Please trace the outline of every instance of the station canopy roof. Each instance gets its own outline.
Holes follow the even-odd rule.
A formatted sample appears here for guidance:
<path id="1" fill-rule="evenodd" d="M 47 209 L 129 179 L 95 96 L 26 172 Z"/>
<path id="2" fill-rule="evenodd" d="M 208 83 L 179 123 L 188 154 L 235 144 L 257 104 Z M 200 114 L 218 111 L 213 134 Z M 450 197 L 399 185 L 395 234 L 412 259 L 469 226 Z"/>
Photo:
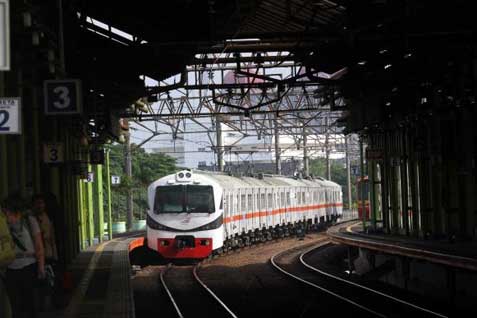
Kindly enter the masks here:
<path id="1" fill-rule="evenodd" d="M 139 0 L 132 2 L 106 0 L 98 1 L 72 0 L 66 2 L 65 33 L 68 73 L 83 79 L 87 86 L 86 91 L 100 92 L 110 97 L 108 104 L 123 107 L 126 102 L 145 95 L 144 84 L 139 76 L 144 75 L 159 81 L 181 72 L 185 66 L 193 63 L 196 55 L 202 53 L 215 53 L 245 50 L 254 52 L 287 51 L 298 61 L 309 67 L 332 74 L 348 65 L 355 65 L 362 60 L 369 64 L 369 72 L 383 72 L 383 57 L 393 59 L 419 47 L 437 48 L 443 44 L 448 48 L 451 36 L 454 42 L 471 37 L 476 28 L 476 23 L 467 1 L 439 2 L 427 0 L 410 1 L 384 0 L 365 0 L 361 1 L 343 0 L 191 0 L 153 1 Z"/>

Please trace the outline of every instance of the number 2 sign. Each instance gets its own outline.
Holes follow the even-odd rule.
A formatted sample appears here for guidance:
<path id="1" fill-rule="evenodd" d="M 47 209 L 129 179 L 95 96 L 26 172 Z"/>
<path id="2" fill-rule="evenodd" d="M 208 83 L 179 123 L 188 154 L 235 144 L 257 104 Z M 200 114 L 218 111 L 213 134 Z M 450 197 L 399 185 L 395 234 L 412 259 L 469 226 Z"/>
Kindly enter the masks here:
<path id="1" fill-rule="evenodd" d="M 48 80 L 44 82 L 45 112 L 46 115 L 62 115 L 80 114 L 82 108 L 81 101 L 82 103 L 81 94 L 81 81 L 74 79 L 66 79 L 64 80 Z"/>
<path id="2" fill-rule="evenodd" d="M 2 97 L 0 100 L 0 134 L 21 134 L 21 102 L 20 98 Z"/>

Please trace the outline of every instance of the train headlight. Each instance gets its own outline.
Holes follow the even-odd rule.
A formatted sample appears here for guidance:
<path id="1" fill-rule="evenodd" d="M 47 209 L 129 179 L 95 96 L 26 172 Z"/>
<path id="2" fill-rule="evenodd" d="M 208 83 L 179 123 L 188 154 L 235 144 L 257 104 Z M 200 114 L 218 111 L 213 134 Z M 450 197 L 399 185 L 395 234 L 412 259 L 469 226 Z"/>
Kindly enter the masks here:
<path id="1" fill-rule="evenodd" d="M 204 246 L 209 246 L 210 244 L 210 240 L 208 239 L 205 239 L 201 240 L 200 244 Z"/>

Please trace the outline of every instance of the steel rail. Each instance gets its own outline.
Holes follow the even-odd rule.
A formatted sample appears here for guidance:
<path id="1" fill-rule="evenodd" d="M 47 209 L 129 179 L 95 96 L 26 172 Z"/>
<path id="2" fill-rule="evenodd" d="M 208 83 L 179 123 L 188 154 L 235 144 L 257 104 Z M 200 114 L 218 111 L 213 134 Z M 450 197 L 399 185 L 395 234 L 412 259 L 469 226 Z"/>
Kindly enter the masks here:
<path id="1" fill-rule="evenodd" d="M 291 250 L 297 248 L 292 248 L 292 249 L 280 252 L 276 254 L 271 257 L 270 261 L 273 267 L 274 267 L 287 276 L 291 277 L 307 285 L 311 286 L 337 298 L 346 302 L 363 310 L 373 314 L 379 317 L 386 318 L 386 316 L 360 304 L 350 299 L 340 295 L 330 290 L 311 282 L 297 276 L 285 270 L 278 265 L 275 261 L 275 259 Z M 328 239 L 327 241 L 322 242 L 317 246 L 323 246 L 330 243 Z"/>
<path id="2" fill-rule="evenodd" d="M 218 296 L 202 281 L 199 277 L 197 273 L 197 269 L 199 265 L 195 265 L 193 269 L 193 274 L 196 280 L 212 297 L 229 313 L 231 317 L 236 318 L 238 318 L 238 316 L 232 312 Z"/>
<path id="3" fill-rule="evenodd" d="M 304 252 L 300 256 L 300 261 L 303 265 L 311 270 L 319 273 L 323 275 L 348 284 L 365 290 L 395 301 L 411 307 L 442 318 L 449 318 L 444 315 L 430 310 L 411 303 L 403 300 L 381 292 L 359 284 L 353 282 L 320 270 L 317 268 L 310 265 L 304 261 L 304 257 L 309 253 L 323 246 L 316 246 Z"/>
<path id="4" fill-rule="evenodd" d="M 166 269 L 161 271 L 160 274 L 160 278 L 162 285 L 164 288 L 167 294 L 177 313 L 179 318 L 184 318 L 184 316 L 180 310 L 166 283 L 164 279 L 164 274 L 168 271 L 169 271 L 172 266 L 170 263 L 169 263 Z"/>
<path id="5" fill-rule="evenodd" d="M 232 312 L 220 298 L 201 280 L 197 273 L 197 269 L 199 265 L 196 265 L 193 269 L 193 275 L 196 281 L 216 300 L 221 307 L 227 311 L 232 318 L 238 318 L 238 316 Z M 165 290 L 179 318 L 185 318 L 179 307 L 164 279 L 164 275 L 172 268 L 172 264 L 168 264 L 167 268 L 160 272 L 160 279 L 161 283 Z"/>

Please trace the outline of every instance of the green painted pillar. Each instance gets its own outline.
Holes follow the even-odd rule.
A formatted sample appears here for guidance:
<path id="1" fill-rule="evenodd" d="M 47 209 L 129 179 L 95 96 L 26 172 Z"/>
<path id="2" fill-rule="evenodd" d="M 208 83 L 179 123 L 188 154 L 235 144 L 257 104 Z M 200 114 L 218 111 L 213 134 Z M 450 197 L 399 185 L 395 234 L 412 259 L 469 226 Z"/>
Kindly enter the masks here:
<path id="1" fill-rule="evenodd" d="M 93 192 L 94 196 L 95 210 L 97 213 L 97 232 L 99 236 L 99 242 L 103 242 L 104 232 L 104 220 L 103 197 L 103 184 L 102 169 L 102 165 L 94 165 L 94 173 L 95 177 L 93 185 Z"/>
<path id="2" fill-rule="evenodd" d="M 79 222 L 78 223 L 79 227 L 80 247 L 82 250 L 86 248 L 86 218 L 85 214 L 84 193 L 84 183 L 82 179 L 78 178 L 76 180 L 77 193 L 78 215 Z"/>
<path id="3" fill-rule="evenodd" d="M 108 212 L 108 230 L 109 240 L 112 240 L 113 236 L 112 235 L 112 210 L 111 185 L 110 164 L 110 150 L 106 148 L 106 172 L 107 192 Z"/>
<path id="4" fill-rule="evenodd" d="M 86 182 L 86 193 L 87 215 L 87 219 L 88 225 L 87 223 L 88 231 L 88 238 L 89 244 L 90 246 L 94 244 L 94 235 L 95 233 L 94 228 L 95 230 L 94 223 L 94 212 L 93 191 L 93 182 Z M 89 173 L 94 172 L 92 171 L 92 167 L 89 163 L 87 167 L 88 174 Z M 96 175 L 92 177 L 96 179 Z"/>

